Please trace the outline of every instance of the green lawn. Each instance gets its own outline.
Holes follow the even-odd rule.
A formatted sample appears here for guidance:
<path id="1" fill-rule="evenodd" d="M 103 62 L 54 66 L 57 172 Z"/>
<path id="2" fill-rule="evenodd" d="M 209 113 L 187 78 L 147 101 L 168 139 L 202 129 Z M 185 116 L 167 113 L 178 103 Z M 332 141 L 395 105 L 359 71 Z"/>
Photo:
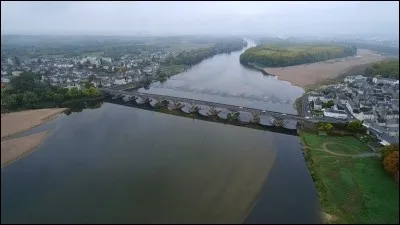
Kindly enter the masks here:
<path id="1" fill-rule="evenodd" d="M 310 147 L 305 149 L 305 154 L 309 168 L 314 180 L 319 193 L 322 206 L 325 213 L 331 215 L 336 219 L 325 222 L 338 223 L 398 223 L 399 217 L 399 189 L 393 178 L 388 175 L 384 170 L 379 158 L 375 157 L 361 158 L 355 158 L 343 156 L 337 156 L 318 150 L 323 149 L 324 143 L 331 143 L 325 145 L 328 150 L 335 152 L 345 154 L 355 154 L 367 152 L 371 152 L 368 147 L 354 137 L 346 136 L 341 137 L 335 136 L 320 136 L 301 132 L 300 136 L 305 146 Z"/>

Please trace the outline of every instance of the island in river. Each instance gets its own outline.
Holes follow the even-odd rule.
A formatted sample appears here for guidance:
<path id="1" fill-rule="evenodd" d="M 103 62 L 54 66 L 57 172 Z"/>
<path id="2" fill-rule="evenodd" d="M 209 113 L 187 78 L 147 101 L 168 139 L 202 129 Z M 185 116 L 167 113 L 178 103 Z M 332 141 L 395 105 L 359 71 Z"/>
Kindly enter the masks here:
<path id="1" fill-rule="evenodd" d="M 277 76 L 279 80 L 287 81 L 296 86 L 305 87 L 328 79 L 332 79 L 349 70 L 355 66 L 381 61 L 384 57 L 370 50 L 364 49 L 357 49 L 341 46 L 298 46 L 291 44 L 287 47 L 277 47 L 273 48 L 265 45 L 254 47 L 247 50 L 239 57 L 242 64 L 255 68 L 261 71 L 265 74 Z"/>

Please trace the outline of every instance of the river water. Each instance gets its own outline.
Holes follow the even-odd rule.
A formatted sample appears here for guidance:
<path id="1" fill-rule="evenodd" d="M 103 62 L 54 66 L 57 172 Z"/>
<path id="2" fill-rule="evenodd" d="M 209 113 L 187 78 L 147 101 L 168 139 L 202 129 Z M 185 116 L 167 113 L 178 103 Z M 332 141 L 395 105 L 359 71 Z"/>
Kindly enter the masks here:
<path id="1" fill-rule="evenodd" d="M 32 153 L 1 169 L 1 202 L 1 223 L 195 223 L 316 223 L 320 221 L 319 214 L 320 208 L 315 188 L 301 153 L 299 138 L 295 136 L 175 116 L 109 103 L 100 103 L 85 109 L 81 108 L 18 136 L 48 130 L 52 131 L 43 144 Z M 293 113 L 292 103 L 303 91 L 272 77 L 264 77 L 261 73 L 244 68 L 238 62 L 239 51 L 213 57 L 162 84 L 152 84 L 148 92 L 173 95 L 262 108 Z"/>

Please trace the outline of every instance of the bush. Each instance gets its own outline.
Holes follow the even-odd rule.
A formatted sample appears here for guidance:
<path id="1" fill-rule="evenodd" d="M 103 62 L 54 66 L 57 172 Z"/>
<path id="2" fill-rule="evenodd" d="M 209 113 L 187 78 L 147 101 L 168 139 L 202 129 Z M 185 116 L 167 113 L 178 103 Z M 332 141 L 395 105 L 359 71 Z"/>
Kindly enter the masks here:
<path id="1" fill-rule="evenodd" d="M 395 176 L 398 174 L 399 168 L 399 151 L 393 151 L 395 152 L 391 152 L 388 156 L 385 157 L 383 162 L 385 170 L 390 174 L 393 176 Z"/>

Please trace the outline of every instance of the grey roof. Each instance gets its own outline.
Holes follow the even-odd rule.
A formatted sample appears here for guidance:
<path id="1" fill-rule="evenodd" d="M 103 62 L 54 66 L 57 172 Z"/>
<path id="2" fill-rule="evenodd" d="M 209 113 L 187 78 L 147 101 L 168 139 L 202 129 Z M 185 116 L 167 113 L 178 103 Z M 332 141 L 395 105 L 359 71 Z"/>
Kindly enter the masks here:
<path id="1" fill-rule="evenodd" d="M 348 114 L 344 111 L 330 109 L 326 109 L 325 112 L 329 112 L 339 114 L 346 115 Z"/>
<path id="2" fill-rule="evenodd" d="M 322 103 L 320 99 L 321 98 L 317 98 L 316 100 L 315 98 L 314 104 L 317 105 L 321 105 Z"/>

